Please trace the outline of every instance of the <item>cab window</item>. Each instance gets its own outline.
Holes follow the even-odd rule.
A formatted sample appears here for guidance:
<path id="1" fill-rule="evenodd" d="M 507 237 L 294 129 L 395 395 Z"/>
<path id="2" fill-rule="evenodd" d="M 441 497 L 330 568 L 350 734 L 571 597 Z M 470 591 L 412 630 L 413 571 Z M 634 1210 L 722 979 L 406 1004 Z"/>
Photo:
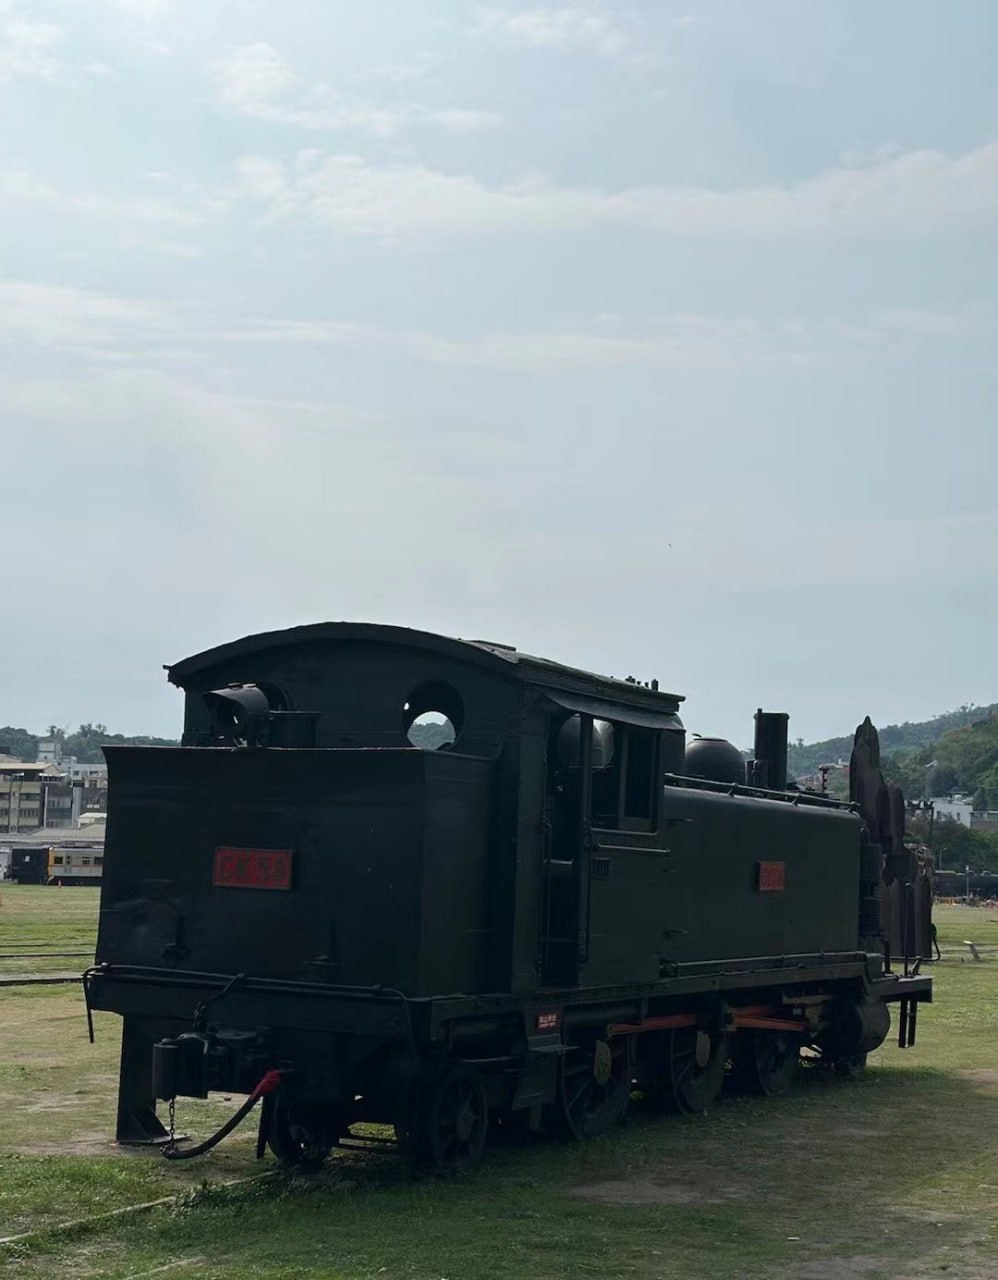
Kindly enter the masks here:
<path id="1" fill-rule="evenodd" d="M 660 732 L 653 729 L 596 719 L 592 721 L 592 735 L 590 785 L 590 820 L 595 827 L 609 829 L 653 830 L 657 816 L 657 796 L 660 788 L 659 767 Z M 577 770 L 580 756 L 580 717 L 572 716 L 563 724 L 558 736 L 558 757 L 561 765 Z"/>

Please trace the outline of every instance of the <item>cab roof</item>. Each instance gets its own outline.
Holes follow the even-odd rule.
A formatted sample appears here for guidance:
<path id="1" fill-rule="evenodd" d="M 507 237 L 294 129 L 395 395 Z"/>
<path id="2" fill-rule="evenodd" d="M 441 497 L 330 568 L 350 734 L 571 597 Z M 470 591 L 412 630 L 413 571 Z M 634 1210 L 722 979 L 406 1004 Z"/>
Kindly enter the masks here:
<path id="1" fill-rule="evenodd" d="M 589 699 L 598 698 L 614 704 L 645 710 L 654 716 L 676 711 L 683 697 L 635 681 L 596 674 L 521 652 L 511 646 L 482 640 L 465 640 L 414 629 L 380 624 L 329 621 L 251 635 L 204 651 L 166 667 L 169 682 L 184 689 L 203 672 L 221 664 L 265 650 L 328 642 L 372 643 L 428 650 L 450 659 L 488 669 L 501 678 L 536 686 L 556 696 L 554 700 L 569 705 L 564 699 L 575 693 Z"/>

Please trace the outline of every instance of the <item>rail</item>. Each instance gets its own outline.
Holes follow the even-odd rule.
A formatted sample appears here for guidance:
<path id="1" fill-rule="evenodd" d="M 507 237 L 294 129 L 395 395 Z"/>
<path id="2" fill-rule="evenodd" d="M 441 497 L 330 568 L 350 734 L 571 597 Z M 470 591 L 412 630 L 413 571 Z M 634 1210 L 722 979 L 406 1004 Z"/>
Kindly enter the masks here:
<path id="1" fill-rule="evenodd" d="M 844 812 L 858 812 L 858 806 L 853 802 L 840 800 L 810 792 L 800 791 L 782 791 L 751 787 L 745 784 L 722 782 L 667 773 L 663 776 L 665 785 L 705 791 L 721 794 L 779 801 L 795 807 L 809 807 Z"/>

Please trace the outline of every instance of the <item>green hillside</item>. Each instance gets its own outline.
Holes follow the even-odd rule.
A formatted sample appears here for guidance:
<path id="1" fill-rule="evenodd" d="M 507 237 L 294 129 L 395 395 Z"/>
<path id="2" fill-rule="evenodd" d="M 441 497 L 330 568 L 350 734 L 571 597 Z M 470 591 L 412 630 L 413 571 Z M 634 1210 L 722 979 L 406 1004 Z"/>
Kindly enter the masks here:
<path id="1" fill-rule="evenodd" d="M 883 771 L 888 780 L 898 784 L 908 800 L 958 793 L 970 797 L 975 810 L 998 810 L 998 703 L 983 707 L 966 707 L 925 722 L 888 726 L 880 731 Z M 939 865 L 948 867 L 968 865 L 975 869 L 998 871 L 998 836 L 969 828 L 948 819 L 937 817 L 930 827 L 928 816 L 919 815 L 909 822 L 910 837 L 931 845 Z M 852 735 L 816 743 L 791 745 L 789 755 L 790 771 L 798 776 L 815 770 L 819 764 L 848 760 L 852 747 Z M 844 795 L 848 784 L 846 770 L 832 772 L 828 781 L 833 794 Z"/>
<path id="2" fill-rule="evenodd" d="M 61 742 L 63 757 L 75 757 L 80 763 L 103 763 L 102 745 L 153 746 L 167 746 L 178 745 L 175 740 L 142 735 L 130 736 L 110 733 L 103 724 L 83 724 L 73 733 L 53 725 L 45 734 L 35 734 L 25 729 L 8 725 L 0 727 L 0 753 L 7 753 L 27 763 L 37 761 L 39 741 L 47 739 L 55 739 Z"/>
<path id="3" fill-rule="evenodd" d="M 913 755 L 936 743 L 948 732 L 971 726 L 998 714 L 998 703 L 980 707 L 969 705 L 922 722 L 908 722 L 898 725 L 889 725 L 879 729 L 881 748 L 885 755 Z M 853 735 L 849 734 L 806 745 L 802 740 L 790 744 L 788 762 L 791 773 L 797 776 L 814 772 L 819 765 L 848 759 L 852 749 Z"/>

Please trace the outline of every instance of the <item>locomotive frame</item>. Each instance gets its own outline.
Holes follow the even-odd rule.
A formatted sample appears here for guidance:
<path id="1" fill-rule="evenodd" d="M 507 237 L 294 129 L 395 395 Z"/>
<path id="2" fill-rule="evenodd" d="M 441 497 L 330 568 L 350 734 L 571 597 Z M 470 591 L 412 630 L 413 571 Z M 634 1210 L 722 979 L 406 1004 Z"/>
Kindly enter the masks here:
<path id="1" fill-rule="evenodd" d="M 224 1090 L 263 1098 L 259 1134 L 287 1164 L 314 1165 L 361 1120 L 393 1124 L 402 1147 L 433 1168 L 458 1169 L 480 1158 L 490 1125 L 556 1128 L 576 1140 L 599 1134 L 621 1119 L 636 1090 L 651 1104 L 702 1112 L 716 1099 L 727 1070 L 764 1095 L 786 1091 L 803 1048 L 842 1074 L 854 1074 L 889 1031 L 889 1003 L 900 1004 L 899 1042 L 914 1041 L 919 1003 L 931 1000 L 931 981 L 917 972 L 920 942 L 902 910 L 902 956 L 892 960 L 879 920 L 885 875 L 896 882 L 905 858 L 869 723 L 859 731 L 855 797 L 850 804 L 786 788 L 786 716 L 759 716 L 751 786 L 730 776 L 694 776 L 675 695 L 642 684 L 593 675 L 496 645 L 366 624 L 329 623 L 244 638 L 168 668 L 187 700 L 180 748 L 107 748 L 110 788 L 97 962 L 84 976 L 87 1004 L 124 1017 L 116 1138 L 174 1145 L 157 1114 L 157 1103 Z M 454 737 L 437 751 L 412 747 L 413 726 L 432 712 Z"/>

